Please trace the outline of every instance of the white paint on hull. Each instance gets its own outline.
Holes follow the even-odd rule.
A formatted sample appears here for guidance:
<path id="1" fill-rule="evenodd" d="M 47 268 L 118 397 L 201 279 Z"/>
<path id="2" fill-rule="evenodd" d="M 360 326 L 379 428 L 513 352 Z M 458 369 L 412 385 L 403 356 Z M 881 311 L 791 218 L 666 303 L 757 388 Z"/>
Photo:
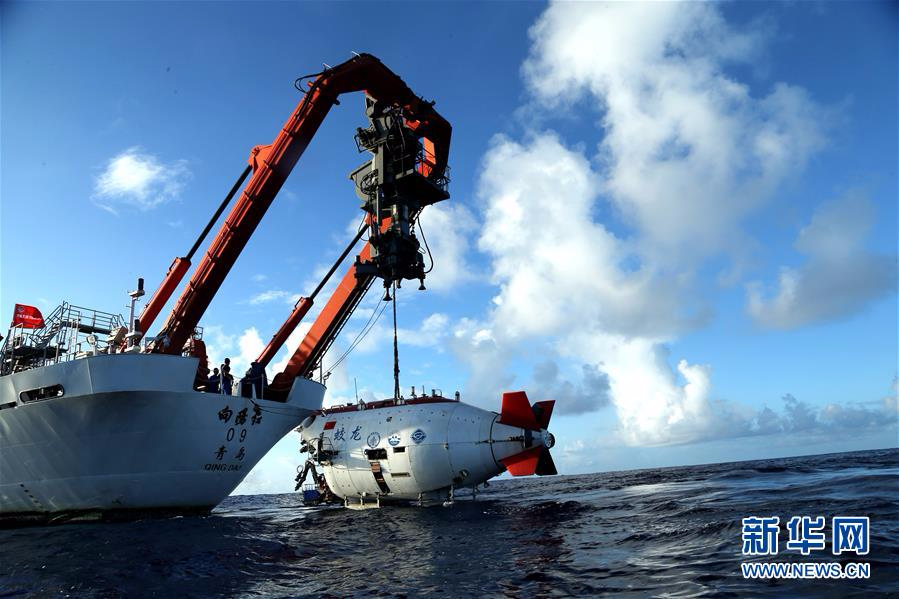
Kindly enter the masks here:
<path id="1" fill-rule="evenodd" d="M 16 402 L 16 407 L 0 409 L 0 515 L 134 509 L 211 509 L 232 492 L 268 450 L 312 412 L 320 409 L 325 387 L 307 379 L 297 379 L 285 403 L 195 392 L 191 389 L 197 365 L 196 359 L 169 355 L 119 354 L 95 356 L 0 377 L 0 405 Z M 21 402 L 21 391 L 59 383 L 66 391 L 62 397 L 27 403 Z"/>
<path id="2" fill-rule="evenodd" d="M 300 429 L 301 437 L 314 448 L 321 436 L 324 448 L 337 451 L 322 468 L 329 488 L 335 495 L 347 501 L 347 507 L 369 507 L 360 502 L 360 498 L 377 498 L 415 500 L 430 492 L 445 497 L 451 486 L 455 488 L 474 487 L 502 473 L 506 469 L 499 461 L 524 450 L 522 429 L 498 423 L 498 414 L 456 401 L 411 404 L 356 411 L 335 412 L 319 416 Z M 377 462 L 389 491 L 382 490 L 372 471 L 372 461 Z M 372 460 L 365 451 L 383 449 L 386 458 Z"/>

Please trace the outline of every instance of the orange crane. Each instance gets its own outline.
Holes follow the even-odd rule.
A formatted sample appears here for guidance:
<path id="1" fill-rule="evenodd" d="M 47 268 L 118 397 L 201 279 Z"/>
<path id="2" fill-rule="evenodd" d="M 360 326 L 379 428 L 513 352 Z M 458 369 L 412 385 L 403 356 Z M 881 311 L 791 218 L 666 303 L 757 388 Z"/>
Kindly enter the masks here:
<path id="1" fill-rule="evenodd" d="M 413 229 L 418 214 L 425 206 L 447 199 L 447 162 L 452 126 L 428 102 L 415 95 L 405 83 L 374 56 L 362 53 L 338 66 L 297 80 L 298 90 L 305 81 L 304 96 L 271 144 L 252 148 L 247 166 L 187 256 L 176 258 L 165 277 L 135 323 L 135 330 L 146 332 L 174 292 L 190 266 L 192 256 L 248 176 L 250 178 L 157 335 L 147 349 L 151 352 L 177 354 L 188 351 L 201 356 L 201 370 L 206 352 L 193 337 L 197 325 L 227 275 L 285 181 L 333 105 L 341 94 L 359 91 L 366 93 L 366 112 L 370 127 L 356 130 L 357 149 L 370 152 L 373 157 L 351 174 L 366 215 L 364 226 L 312 295 L 299 301 L 258 360 L 267 365 L 311 307 L 315 297 L 366 230 L 370 237 L 292 358 L 286 370 L 273 379 L 273 389 L 289 390 L 295 376 L 308 376 L 376 277 L 383 279 L 385 289 L 405 279 L 425 281 L 424 261 Z"/>

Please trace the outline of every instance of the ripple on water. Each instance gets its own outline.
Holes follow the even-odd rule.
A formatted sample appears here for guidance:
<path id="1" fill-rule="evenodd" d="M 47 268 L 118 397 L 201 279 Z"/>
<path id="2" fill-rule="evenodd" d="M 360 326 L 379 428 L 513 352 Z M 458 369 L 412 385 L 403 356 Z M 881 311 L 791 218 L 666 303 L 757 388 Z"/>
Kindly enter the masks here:
<path id="1" fill-rule="evenodd" d="M 899 589 L 899 449 L 741 463 L 534 479 L 498 480 L 474 502 L 462 498 L 451 508 L 388 508 L 358 512 L 337 508 L 305 509 L 297 495 L 231 497 L 210 516 L 109 524 L 70 525 L 0 531 L 0 597 L 68 594 L 85 597 L 176 596 L 210 597 L 244 595 L 269 596 L 555 596 L 611 594 L 617 596 L 720 596 L 813 594 L 887 596 Z M 749 514 L 814 515 L 815 509 L 826 514 L 865 514 L 872 518 L 872 580 L 856 582 L 761 583 L 740 578 L 740 518 Z"/>

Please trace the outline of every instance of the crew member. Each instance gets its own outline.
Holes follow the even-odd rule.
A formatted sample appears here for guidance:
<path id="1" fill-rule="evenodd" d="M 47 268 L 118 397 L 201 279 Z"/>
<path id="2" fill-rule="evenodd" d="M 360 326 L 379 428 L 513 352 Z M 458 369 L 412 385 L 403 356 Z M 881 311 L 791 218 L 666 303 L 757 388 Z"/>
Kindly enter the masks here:
<path id="1" fill-rule="evenodd" d="M 255 398 L 262 398 L 263 389 L 267 381 L 265 369 L 257 362 L 253 360 L 244 378 L 241 393 L 246 397 L 250 397 L 251 389 L 255 390 Z"/>
<path id="2" fill-rule="evenodd" d="M 209 376 L 207 380 L 206 391 L 209 393 L 221 393 L 221 376 L 220 372 L 218 368 L 214 368 L 213 373 Z"/>
<path id="3" fill-rule="evenodd" d="M 220 366 L 221 374 L 221 390 L 226 395 L 232 395 L 233 376 L 231 375 L 230 358 L 225 358 L 224 363 Z"/>

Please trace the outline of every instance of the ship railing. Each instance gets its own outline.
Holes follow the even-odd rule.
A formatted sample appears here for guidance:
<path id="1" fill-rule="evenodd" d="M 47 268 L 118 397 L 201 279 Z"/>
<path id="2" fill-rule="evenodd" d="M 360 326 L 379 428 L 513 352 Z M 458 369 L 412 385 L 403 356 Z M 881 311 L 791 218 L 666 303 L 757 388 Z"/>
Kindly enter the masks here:
<path id="1" fill-rule="evenodd" d="M 0 351 L 0 374 L 4 375 L 20 371 L 99 354 L 115 352 L 126 323 L 121 315 L 78 306 L 64 302 L 44 320 L 44 326 L 37 329 L 27 329 L 20 325 L 11 327 Z"/>
<path id="2" fill-rule="evenodd" d="M 266 390 L 268 385 L 265 377 L 245 377 L 236 380 L 236 390 L 238 395 L 245 398 L 254 399 L 265 399 Z"/>
<path id="3" fill-rule="evenodd" d="M 257 379 L 245 377 L 233 379 L 231 393 L 226 392 L 226 380 L 219 374 L 216 386 L 217 390 L 211 391 L 208 385 L 197 387 L 197 389 L 207 393 L 223 395 L 231 395 L 251 399 L 266 399 L 268 386 L 264 378 L 258 389 L 256 385 Z"/>
<path id="4" fill-rule="evenodd" d="M 431 184 L 437 187 L 440 191 L 447 193 L 450 180 L 450 167 L 446 164 L 441 173 L 437 175 L 437 163 L 436 156 L 419 143 L 417 150 L 407 154 L 402 153 L 394 157 L 391 163 L 392 172 L 399 174 L 407 174 L 416 173 L 422 176 Z"/>

